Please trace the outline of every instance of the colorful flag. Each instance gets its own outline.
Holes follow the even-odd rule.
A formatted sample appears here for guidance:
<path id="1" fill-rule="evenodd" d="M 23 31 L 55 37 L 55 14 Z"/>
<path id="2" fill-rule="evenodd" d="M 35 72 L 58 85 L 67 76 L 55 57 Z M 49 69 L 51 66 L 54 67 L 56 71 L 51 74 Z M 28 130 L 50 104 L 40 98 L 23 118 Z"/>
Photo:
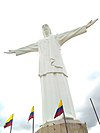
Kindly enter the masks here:
<path id="1" fill-rule="evenodd" d="M 64 112 L 62 102 L 62 100 L 60 100 L 57 111 L 56 112 L 54 118 L 58 117 L 60 115 Z"/>
<path id="2" fill-rule="evenodd" d="M 5 122 L 4 128 L 9 127 L 7 126 L 12 126 L 13 120 L 13 118 L 14 114 L 13 114 L 9 117 L 10 118 L 6 120 L 8 121 Z"/>
<path id="3" fill-rule="evenodd" d="M 34 118 L 34 105 L 31 110 L 31 112 L 29 116 L 28 121 L 33 118 Z"/>

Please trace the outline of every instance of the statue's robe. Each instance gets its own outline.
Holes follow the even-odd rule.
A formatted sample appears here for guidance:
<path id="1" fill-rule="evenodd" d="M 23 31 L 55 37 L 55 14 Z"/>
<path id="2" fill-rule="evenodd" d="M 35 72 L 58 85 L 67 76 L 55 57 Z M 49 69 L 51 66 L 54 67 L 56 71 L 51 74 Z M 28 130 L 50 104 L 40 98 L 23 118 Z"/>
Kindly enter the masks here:
<path id="1" fill-rule="evenodd" d="M 29 45 L 25 47 L 20 48 L 15 50 L 15 54 L 18 55 L 24 54 L 30 52 L 39 52 L 39 74 L 41 82 L 42 101 L 43 121 L 44 122 L 48 121 L 53 119 L 54 115 L 58 105 L 58 104 L 61 98 L 62 100 L 66 117 L 76 118 L 75 117 L 75 113 L 73 104 L 71 96 L 69 89 L 67 78 L 67 73 L 64 66 L 60 51 L 61 46 L 67 41 L 73 37 L 74 37 L 81 34 L 86 32 L 86 27 L 85 26 L 78 28 L 61 34 L 53 35 L 51 34 L 50 36 L 40 40 L 37 42 Z"/>

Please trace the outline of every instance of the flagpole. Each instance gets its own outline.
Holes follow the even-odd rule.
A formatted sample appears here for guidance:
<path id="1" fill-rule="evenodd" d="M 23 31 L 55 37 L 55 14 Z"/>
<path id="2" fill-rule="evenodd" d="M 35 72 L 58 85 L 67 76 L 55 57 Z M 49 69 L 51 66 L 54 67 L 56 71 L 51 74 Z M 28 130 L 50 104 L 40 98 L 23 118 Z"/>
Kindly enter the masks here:
<path id="1" fill-rule="evenodd" d="M 99 117 L 98 116 L 95 108 L 91 98 L 90 97 L 90 101 L 94 110 L 98 123 L 100 124 Z"/>
<path id="2" fill-rule="evenodd" d="M 63 117 L 64 117 L 65 127 L 66 128 L 66 133 L 68 133 L 68 127 L 67 127 L 67 122 L 66 122 L 65 114 L 63 110 Z M 64 109 L 63 109 L 64 110 Z"/>
<path id="3" fill-rule="evenodd" d="M 12 132 L 12 130 L 13 118 L 14 114 L 12 114 L 12 123 L 10 129 L 10 133 Z"/>
<path id="4" fill-rule="evenodd" d="M 10 133 L 11 133 L 12 129 L 12 124 L 10 128 Z"/>
<path id="5" fill-rule="evenodd" d="M 34 117 L 33 115 L 32 127 L 32 133 L 34 133 Z"/>

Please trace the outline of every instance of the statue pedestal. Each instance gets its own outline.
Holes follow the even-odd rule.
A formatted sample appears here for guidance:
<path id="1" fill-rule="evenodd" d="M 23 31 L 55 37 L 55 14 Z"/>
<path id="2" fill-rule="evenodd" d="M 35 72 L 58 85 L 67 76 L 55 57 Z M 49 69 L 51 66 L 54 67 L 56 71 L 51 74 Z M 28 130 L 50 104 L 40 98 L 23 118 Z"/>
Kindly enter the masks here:
<path id="1" fill-rule="evenodd" d="M 66 130 L 64 119 L 60 119 L 62 120 L 57 120 L 48 122 L 41 126 L 39 130 L 38 128 L 38 132 L 37 130 L 36 133 L 88 133 L 87 126 L 86 128 L 86 123 L 81 123 L 79 120 L 67 119 L 66 120 L 68 132 Z"/>

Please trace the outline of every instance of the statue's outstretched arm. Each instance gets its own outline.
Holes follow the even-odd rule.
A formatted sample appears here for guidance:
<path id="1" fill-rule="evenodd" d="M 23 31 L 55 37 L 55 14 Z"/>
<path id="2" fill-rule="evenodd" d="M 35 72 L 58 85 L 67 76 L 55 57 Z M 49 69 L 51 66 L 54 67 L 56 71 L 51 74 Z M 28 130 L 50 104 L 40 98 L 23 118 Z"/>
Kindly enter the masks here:
<path id="1" fill-rule="evenodd" d="M 96 20 L 91 20 L 90 22 L 83 26 L 70 31 L 65 32 L 61 34 L 59 34 L 57 35 L 57 39 L 60 45 L 63 45 L 65 42 L 73 37 L 77 36 L 86 32 L 87 32 L 87 28 L 88 28 L 95 23 L 98 19 L 94 19 Z"/>
<path id="2" fill-rule="evenodd" d="M 9 51 L 3 53 L 10 54 L 14 54 L 12 53 L 16 54 L 16 56 L 30 52 L 37 52 L 38 50 L 38 43 L 33 43 L 35 44 L 31 44 L 27 46 L 17 49 L 13 50 L 9 50 Z"/>

